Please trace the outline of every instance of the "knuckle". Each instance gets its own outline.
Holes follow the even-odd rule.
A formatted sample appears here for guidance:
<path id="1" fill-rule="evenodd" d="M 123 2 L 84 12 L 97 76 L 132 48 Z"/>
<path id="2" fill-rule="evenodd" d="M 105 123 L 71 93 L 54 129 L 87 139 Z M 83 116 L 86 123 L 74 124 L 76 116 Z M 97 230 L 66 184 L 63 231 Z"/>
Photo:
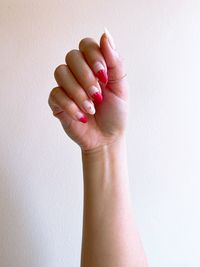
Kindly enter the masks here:
<path id="1" fill-rule="evenodd" d="M 61 112 L 62 110 L 59 106 L 55 105 L 53 105 L 52 108 L 53 114 L 54 116 Z"/>
<path id="2" fill-rule="evenodd" d="M 79 50 L 75 49 L 70 50 L 66 55 L 65 60 L 67 63 L 71 58 L 72 57 L 73 57 L 79 53 Z"/>
<path id="3" fill-rule="evenodd" d="M 60 89 L 59 87 L 56 87 L 52 89 L 49 96 L 49 102 L 50 100 L 51 99 L 55 99 L 55 96 L 59 93 Z"/>
<path id="4" fill-rule="evenodd" d="M 59 64 L 61 65 L 57 66 L 54 72 L 54 77 L 56 78 L 66 67 L 66 65 L 64 64 Z"/>
<path id="5" fill-rule="evenodd" d="M 79 48 L 80 50 L 84 49 L 84 47 L 94 39 L 87 37 L 85 38 L 83 38 L 79 43 Z"/>
<path id="6" fill-rule="evenodd" d="M 57 110 L 53 110 L 53 116 L 59 119 L 61 119 L 64 112 L 65 111 Z"/>

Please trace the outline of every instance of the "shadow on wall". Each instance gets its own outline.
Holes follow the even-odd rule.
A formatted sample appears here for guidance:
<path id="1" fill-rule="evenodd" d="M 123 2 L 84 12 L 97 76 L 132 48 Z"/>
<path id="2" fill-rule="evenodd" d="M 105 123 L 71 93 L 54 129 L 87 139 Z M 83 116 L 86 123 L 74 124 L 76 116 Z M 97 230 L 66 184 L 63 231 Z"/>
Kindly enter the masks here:
<path id="1" fill-rule="evenodd" d="M 1 161 L 0 172 L 0 267 L 28 267 L 34 267 L 38 266 L 38 261 L 37 257 L 40 255 L 35 243 L 33 229 L 30 224 L 25 217 L 26 211 L 23 204 L 19 193 L 16 189 L 15 180 L 15 176 L 12 172 L 12 166 L 10 166 L 9 175 L 7 172 L 8 167 L 7 163 L 3 166 Z M 7 166 L 5 169 L 4 166 Z"/>

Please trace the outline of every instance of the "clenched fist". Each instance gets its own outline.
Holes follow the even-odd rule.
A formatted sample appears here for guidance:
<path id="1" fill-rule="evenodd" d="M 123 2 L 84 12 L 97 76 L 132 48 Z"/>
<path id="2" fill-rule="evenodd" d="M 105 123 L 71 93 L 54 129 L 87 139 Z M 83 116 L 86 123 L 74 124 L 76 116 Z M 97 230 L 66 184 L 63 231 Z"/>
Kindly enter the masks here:
<path id="1" fill-rule="evenodd" d="M 126 79 L 126 74 L 121 56 L 117 53 L 113 39 L 108 30 L 105 30 L 100 39 L 99 45 L 93 38 L 85 38 L 80 41 L 79 46 L 79 50 L 74 49 L 68 52 L 65 58 L 66 64 L 59 65 L 55 70 L 54 74 L 58 87 L 53 88 L 49 96 L 48 102 L 52 110 L 55 117 L 59 119 L 67 135 L 79 145 L 83 151 L 93 151 L 98 148 L 111 143 L 119 139 L 124 136 L 128 114 L 128 83 Z"/>

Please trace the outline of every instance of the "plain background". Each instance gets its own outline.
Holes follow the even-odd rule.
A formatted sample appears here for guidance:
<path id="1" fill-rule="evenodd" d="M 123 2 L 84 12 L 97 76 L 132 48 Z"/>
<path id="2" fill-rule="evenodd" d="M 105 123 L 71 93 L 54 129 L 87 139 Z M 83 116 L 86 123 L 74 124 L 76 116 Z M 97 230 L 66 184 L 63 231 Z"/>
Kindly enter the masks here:
<path id="1" fill-rule="evenodd" d="M 0 0 L 0 36 L 1 40 L 0 59 L 0 76 L 1 80 L 0 99 L 0 267 L 75 267 L 79 266 L 81 244 L 83 195 L 82 170 L 80 149 L 64 132 L 59 121 L 52 116 L 47 100 L 50 90 L 56 85 L 53 75 L 55 67 L 64 62 L 65 55 L 70 49 L 77 48 L 80 40 L 85 37 L 93 37 L 98 41 L 106 25 L 113 35 L 118 50 L 125 59 L 130 87 L 130 119 L 127 132 L 129 170 L 133 203 L 138 225 L 150 266 L 155 267 L 200 267 L 199 251 L 200 243 L 200 213 L 199 209 L 200 197 L 199 191 L 200 183 L 200 126 L 199 122 L 200 108 L 200 32 L 200 1 L 174 0 L 95 1 L 59 0 L 32 1 Z"/>

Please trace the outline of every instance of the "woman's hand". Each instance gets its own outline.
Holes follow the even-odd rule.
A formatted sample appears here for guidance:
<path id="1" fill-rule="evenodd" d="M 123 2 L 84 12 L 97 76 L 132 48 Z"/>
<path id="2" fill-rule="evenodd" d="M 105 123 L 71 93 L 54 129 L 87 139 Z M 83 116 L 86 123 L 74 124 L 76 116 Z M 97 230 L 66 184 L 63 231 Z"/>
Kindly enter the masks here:
<path id="1" fill-rule="evenodd" d="M 79 145 L 83 151 L 93 151 L 104 145 L 110 144 L 124 136 L 128 114 L 128 84 L 125 76 L 126 74 L 123 65 L 123 61 L 117 52 L 112 38 L 107 29 L 100 39 L 100 45 L 91 38 L 85 38 L 80 41 L 79 46 L 79 50 L 72 50 L 68 52 L 65 59 L 66 64 L 59 65 L 56 69 L 54 75 L 59 87 L 54 87 L 49 96 L 48 102 L 53 112 L 53 115 L 59 119 L 67 135 Z M 88 111 L 86 108 L 88 105 Z"/>

